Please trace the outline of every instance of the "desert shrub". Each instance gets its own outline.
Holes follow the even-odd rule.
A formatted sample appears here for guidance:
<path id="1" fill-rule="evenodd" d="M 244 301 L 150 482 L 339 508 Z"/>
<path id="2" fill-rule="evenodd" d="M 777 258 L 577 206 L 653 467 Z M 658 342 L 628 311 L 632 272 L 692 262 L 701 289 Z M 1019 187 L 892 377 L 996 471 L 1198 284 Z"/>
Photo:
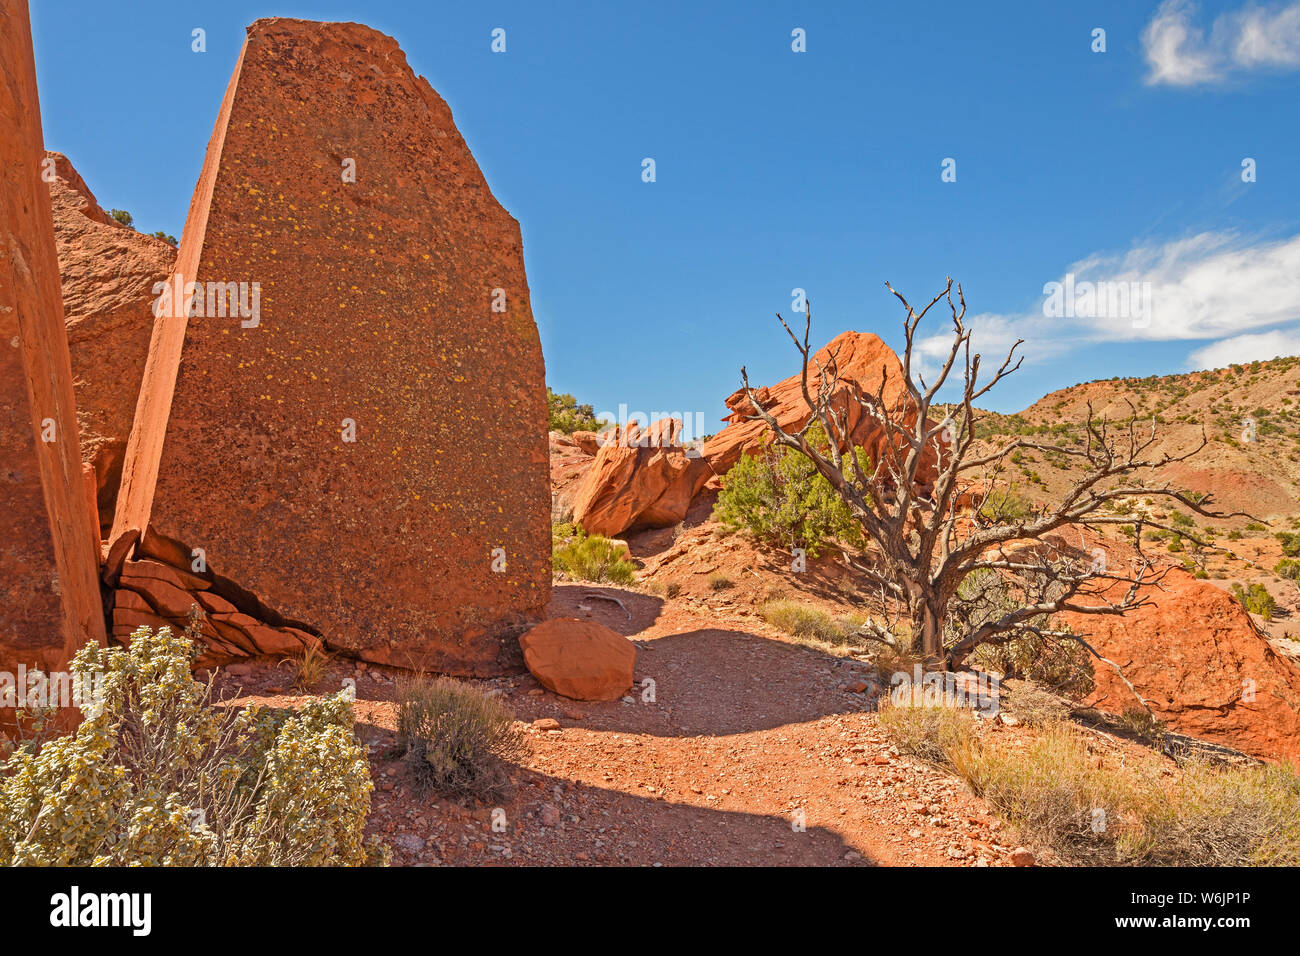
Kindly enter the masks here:
<path id="1" fill-rule="evenodd" d="M 1069 714 L 1068 708 L 1059 697 L 1028 681 L 1017 681 L 1010 684 L 1001 684 L 1001 691 L 1010 710 L 1024 725 L 1031 727 L 1044 727 L 1067 718 Z"/>
<path id="2" fill-rule="evenodd" d="M 1284 578 L 1291 580 L 1296 580 L 1300 579 L 1300 560 L 1283 558 L 1273 568 L 1274 573 Z"/>
<path id="3" fill-rule="evenodd" d="M 508 764 L 523 754 L 524 745 L 511 713 L 497 700 L 468 685 L 446 678 L 428 680 L 420 678 L 402 684 L 398 691 L 398 742 L 419 784 L 441 792 L 483 798 L 499 795 L 508 787 Z"/>
<path id="4" fill-rule="evenodd" d="M 150 234 L 155 238 L 159 239 L 174 247 L 178 247 L 178 242 L 175 237 L 160 230 Z"/>
<path id="5" fill-rule="evenodd" d="M 1032 501 L 1017 492 L 1014 488 L 1002 487 L 995 487 L 987 493 L 978 511 L 979 518 L 986 522 L 1012 522 L 1028 518 L 1035 512 Z"/>
<path id="6" fill-rule="evenodd" d="M 553 545 L 552 560 L 553 570 L 580 580 L 628 585 L 635 581 L 635 566 L 627 557 L 626 544 L 596 535 L 588 535 L 579 528 L 571 524 L 553 526 Z"/>
<path id="7" fill-rule="evenodd" d="M 1238 529 L 1232 529 L 1227 534 L 1228 539 L 1233 540 L 1239 540 L 1243 537 L 1243 533 Z"/>
<path id="8" fill-rule="evenodd" d="M 36 746 L 22 745 L 0 767 L 0 865 L 362 865 L 374 858 L 362 841 L 372 788 L 365 748 L 354 735 L 351 699 L 344 694 L 312 700 L 298 712 L 213 707 L 210 686 L 196 683 L 189 672 L 194 643 L 165 629 L 140 628 L 132 636 L 129 649 L 87 646 L 74 657 L 69 669 L 88 680 L 101 676 L 103 693 L 86 708 L 78 730 Z"/>
<path id="9" fill-rule="evenodd" d="M 1004 678 L 1031 680 L 1059 693 L 1077 698 L 1092 692 L 1094 674 L 1090 655 L 1079 643 L 1066 637 L 1044 636 L 1029 630 L 1007 640 L 982 644 L 971 654 L 971 660 L 984 669 L 1002 674 Z M 969 633 L 1023 606 L 1026 584 L 993 568 L 973 571 L 959 585 L 956 599 L 950 606 L 949 630 L 956 634 Z M 1069 632 L 1068 628 L 1043 615 L 1029 622 L 1045 630 Z"/>
<path id="10" fill-rule="evenodd" d="M 1170 779 L 1160 757 L 1127 758 L 1121 767 L 1099 765 L 1080 732 L 1064 723 L 1040 730 L 1026 747 L 971 739 L 948 753 L 953 768 L 1028 842 L 1050 848 L 1066 863 L 1078 865 L 1294 865 L 1300 861 L 1300 780 L 1290 769 L 1277 766 L 1217 767 L 1201 762 L 1185 762 Z"/>
<path id="11" fill-rule="evenodd" d="M 547 394 L 550 430 L 556 430 L 569 434 L 579 430 L 594 431 L 599 429 L 600 423 L 595 416 L 593 406 L 587 404 L 579 405 L 571 394 L 556 394 L 548 385 Z"/>
<path id="12" fill-rule="evenodd" d="M 1004 643 L 980 645 L 972 655 L 972 661 L 987 670 L 999 672 L 1006 678 L 1030 680 L 1068 697 L 1081 698 L 1092 692 L 1094 685 L 1094 669 L 1090 655 L 1079 643 L 1068 639 L 1049 638 L 1030 632 Z"/>
<path id="13" fill-rule="evenodd" d="M 124 226 L 133 227 L 133 216 L 125 210 L 117 209 L 112 209 L 109 213 L 110 217 L 115 221 Z"/>
<path id="14" fill-rule="evenodd" d="M 975 736 L 975 719 L 971 711 L 959 707 L 941 706 L 901 706 L 882 700 L 878 716 L 879 724 L 887 733 L 898 751 L 944 768 L 952 768 L 951 754 L 970 746 Z"/>
<path id="15" fill-rule="evenodd" d="M 1243 589 L 1239 583 L 1233 583 L 1232 588 L 1233 593 L 1247 611 L 1257 614 L 1267 620 L 1271 620 L 1276 610 L 1276 604 L 1275 600 L 1262 583 L 1251 583 L 1248 588 Z"/>
<path id="16" fill-rule="evenodd" d="M 1274 536 L 1281 544 L 1282 550 L 1285 556 L 1294 557 L 1300 556 L 1300 533 L 1296 532 L 1277 532 Z"/>
<path id="17" fill-rule="evenodd" d="M 804 548 L 809 556 L 817 557 L 824 547 L 836 543 L 859 549 L 864 545 L 863 533 L 846 504 L 805 455 L 794 449 L 769 445 L 757 454 L 743 456 L 723 477 L 723 487 L 713 510 L 713 518 L 734 530 L 743 530 L 756 539 L 785 549 Z M 808 434 L 815 447 L 828 448 L 823 432 L 815 426 Z M 859 448 L 855 450 L 866 474 L 872 471 L 865 452 Z"/>
<path id="18" fill-rule="evenodd" d="M 681 593 L 681 583 L 673 581 L 668 583 L 665 590 L 666 596 L 670 598 L 675 598 Z"/>
<path id="19" fill-rule="evenodd" d="M 712 574 L 708 577 L 708 583 L 710 588 L 714 591 L 720 591 L 730 589 L 735 586 L 735 582 L 727 575 L 719 572 Z"/>
<path id="20" fill-rule="evenodd" d="M 1141 706 L 1131 706 L 1124 709 L 1119 718 L 1119 725 L 1144 743 L 1157 747 L 1162 747 L 1168 735 L 1168 730 L 1165 724 Z"/>
<path id="21" fill-rule="evenodd" d="M 766 622 L 796 638 L 812 639 L 835 645 L 854 643 L 853 636 L 864 621 L 861 616 L 845 615 L 835 616 L 819 608 L 789 600 L 776 599 L 766 602 L 760 609 L 760 614 Z"/>

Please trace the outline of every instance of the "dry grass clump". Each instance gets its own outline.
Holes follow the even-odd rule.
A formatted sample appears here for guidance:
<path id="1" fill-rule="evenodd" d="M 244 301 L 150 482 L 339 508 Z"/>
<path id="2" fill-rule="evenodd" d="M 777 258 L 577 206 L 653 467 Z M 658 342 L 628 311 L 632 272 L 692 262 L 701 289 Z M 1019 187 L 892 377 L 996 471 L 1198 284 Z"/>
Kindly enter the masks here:
<path id="1" fill-rule="evenodd" d="M 1003 706 L 1024 725 L 1033 728 L 1045 727 L 1066 719 L 1069 715 L 1069 708 L 1061 698 L 1027 681 L 1015 681 L 1001 683 L 1001 689 L 1005 702 Z"/>
<path id="2" fill-rule="evenodd" d="M 1193 759 L 1175 765 L 1154 754 L 1127 759 L 1120 767 L 1094 756 L 1082 732 L 1066 722 L 1049 721 L 1024 745 L 979 736 L 969 713 L 942 707 L 887 707 L 880 712 L 881 725 L 889 732 L 899 750 L 952 770 L 1018 831 L 1024 841 L 1049 849 L 1063 862 L 1074 865 L 1183 866 L 1300 865 L 1300 778 L 1289 768 L 1277 766 L 1224 767 Z"/>
<path id="3" fill-rule="evenodd" d="M 883 703 L 878 715 L 880 724 L 888 733 L 899 752 L 950 770 L 954 767 L 951 755 L 968 747 L 975 740 L 976 731 L 974 714 L 963 708 L 944 706 L 921 706 L 887 704 Z"/>
<path id="4" fill-rule="evenodd" d="M 778 599 L 768 601 L 760 607 L 760 614 L 766 622 L 795 638 L 813 640 L 834 645 L 859 644 L 854 635 L 865 619 L 854 615 L 833 615 L 823 609 L 789 600 Z"/>
<path id="5" fill-rule="evenodd" d="M 419 784 L 441 792 L 486 799 L 503 793 L 508 788 L 508 765 L 524 752 L 523 736 L 514 723 L 513 715 L 495 698 L 488 697 L 470 686 L 448 678 L 434 679 L 417 678 L 402 683 L 398 689 L 398 743 Z"/>
<path id="6" fill-rule="evenodd" d="M 323 679 L 331 660 L 330 656 L 321 643 L 307 645 L 299 656 L 284 658 L 280 664 L 288 664 L 292 671 L 293 684 L 298 690 L 309 691 Z"/>

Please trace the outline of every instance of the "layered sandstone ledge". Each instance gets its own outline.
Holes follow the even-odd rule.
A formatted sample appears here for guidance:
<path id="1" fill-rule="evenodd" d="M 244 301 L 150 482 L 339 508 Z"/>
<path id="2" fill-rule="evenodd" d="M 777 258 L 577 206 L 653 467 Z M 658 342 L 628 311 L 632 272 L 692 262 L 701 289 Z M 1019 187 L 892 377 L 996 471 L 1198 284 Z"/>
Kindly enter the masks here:
<path id="1" fill-rule="evenodd" d="M 111 595 L 111 634 L 116 642 L 129 645 L 131 634 L 141 626 L 156 628 L 167 626 L 179 631 L 196 624 L 204 646 L 195 666 L 206 667 L 258 656 L 299 657 L 309 648 L 320 649 L 323 643 L 300 622 L 289 622 L 237 583 L 216 573 L 195 551 L 148 528 L 142 537 L 136 530 L 119 537 L 106 557 L 102 573 L 105 586 Z"/>

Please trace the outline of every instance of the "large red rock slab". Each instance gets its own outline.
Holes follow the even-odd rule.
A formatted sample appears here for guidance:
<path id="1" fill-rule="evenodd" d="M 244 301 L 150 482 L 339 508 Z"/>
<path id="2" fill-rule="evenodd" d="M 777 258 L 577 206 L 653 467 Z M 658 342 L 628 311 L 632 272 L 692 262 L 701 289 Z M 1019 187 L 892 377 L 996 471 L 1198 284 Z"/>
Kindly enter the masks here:
<path id="1" fill-rule="evenodd" d="M 636 647 L 627 638 L 596 622 L 567 618 L 556 618 L 544 622 L 526 632 L 519 640 L 528 669 L 544 687 L 563 696 L 579 700 L 614 700 L 622 697 L 633 684 Z"/>
<path id="2" fill-rule="evenodd" d="M 679 444 L 681 424 L 677 419 L 663 419 L 648 428 L 644 439 L 635 423 L 599 448 L 574 499 L 574 518 L 590 534 L 613 536 L 627 531 L 675 525 L 684 519 L 692 500 L 713 474 L 706 459 Z"/>
<path id="3" fill-rule="evenodd" d="M 1300 765 L 1300 670 L 1271 647 L 1237 600 L 1228 593 L 1177 568 L 1167 573 L 1160 586 L 1142 591 L 1151 603 L 1120 616 L 1063 614 L 1062 619 L 1090 641 L 1098 652 L 1116 663 L 1152 707 L 1155 715 L 1178 731 L 1270 759 L 1287 758 Z M 1139 703 L 1110 667 L 1098 662 L 1095 666 L 1096 689 L 1089 703 L 1116 714 Z"/>
<path id="4" fill-rule="evenodd" d="M 156 322 L 135 423 L 128 445 L 114 531 L 150 527 L 204 551 L 213 565 L 285 617 L 312 625 L 330 646 L 369 660 L 459 674 L 491 674 L 519 665 L 515 636 L 542 616 L 550 588 L 545 390 L 541 348 L 531 312 L 518 223 L 497 203 L 438 93 L 412 72 L 395 40 L 360 25 L 269 19 L 253 23 L 218 117 L 178 252 L 176 270 L 185 282 L 259 282 L 260 317 L 186 317 L 183 305 Z"/>
<path id="5" fill-rule="evenodd" d="M 909 403 L 901 363 L 893 351 L 875 334 L 846 331 L 815 353 L 816 360 L 826 368 L 834 354 L 842 386 L 837 390 L 833 406 L 846 416 L 846 426 L 852 445 L 864 448 L 873 462 L 881 460 L 887 449 L 887 436 L 860 404 L 850 398 L 848 383 L 853 383 L 873 398 L 880 394 L 886 407 L 893 415 L 914 422 L 915 411 L 908 417 Z M 748 418 L 755 413 L 743 389 L 739 389 L 725 400 L 732 413 L 723 420 L 727 425 L 703 446 L 703 454 L 715 473 L 723 475 L 744 455 L 758 452 L 770 439 L 770 428 L 761 420 Z M 796 374 L 774 385 L 755 388 L 755 397 L 786 431 L 796 431 L 808 422 L 810 411 L 802 393 L 801 376 Z M 926 492 L 936 478 L 935 455 L 927 451 L 917 472 L 917 484 Z M 820 376 L 814 363 L 809 373 L 809 391 L 815 398 Z"/>
<path id="6" fill-rule="evenodd" d="M 27 4 L 21 0 L 0 0 L 0 670 L 15 671 L 20 663 L 49 670 L 64 670 L 69 656 L 89 641 L 105 642 L 105 621 L 98 583 L 98 539 L 82 473 L 73 382 L 61 296 L 50 199 L 40 171 L 44 152 Z"/>
<path id="7" fill-rule="evenodd" d="M 47 185 L 51 199 L 67 331 L 76 395 L 82 460 L 94 469 L 98 512 L 105 532 L 111 524 L 124 454 L 134 415 L 154 322 L 155 284 L 170 279 L 176 250 L 166 242 L 117 223 L 106 214 L 69 160 L 61 153 L 47 151 Z"/>

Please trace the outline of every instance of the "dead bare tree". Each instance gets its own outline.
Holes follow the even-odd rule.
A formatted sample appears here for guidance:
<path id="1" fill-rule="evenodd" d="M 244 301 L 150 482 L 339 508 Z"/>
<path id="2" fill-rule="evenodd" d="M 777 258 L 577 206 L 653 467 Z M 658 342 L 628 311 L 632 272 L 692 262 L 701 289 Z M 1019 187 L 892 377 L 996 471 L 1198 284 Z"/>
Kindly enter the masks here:
<path id="1" fill-rule="evenodd" d="M 944 289 L 918 311 L 886 283 L 905 310 L 901 392 L 893 382 L 894 400 L 885 400 L 890 378 L 883 367 L 879 386 L 841 378 L 836 353 L 820 356 L 810 347 L 811 305 L 807 306 L 802 339 L 777 315 L 801 355 L 802 396 L 811 413 L 802 429 L 787 432 L 758 400 L 742 367 L 743 386 L 756 418 L 768 423 L 776 443 L 804 453 L 842 498 L 874 547 L 861 554 L 846 554 L 847 563 L 880 590 L 883 603 L 905 610 L 910 634 L 888 618 L 865 625 L 863 635 L 896 647 L 907 640 L 934 665 L 957 669 L 979 645 L 1004 643 L 1031 634 L 1054 641 L 1074 641 L 1113 667 L 1080 636 L 1051 623 L 1055 613 L 1122 614 L 1150 601 L 1142 591 L 1164 577 L 1142 551 L 1142 527 L 1163 528 L 1208 548 L 1197 536 L 1144 515 L 1137 520 L 1136 557 L 1128 569 L 1107 567 L 1104 549 L 1088 549 L 1083 529 L 1136 521 L 1115 507 L 1136 497 L 1161 497 L 1211 519 L 1230 516 L 1210 510 L 1211 496 L 1193 496 L 1154 479 L 1153 470 L 1192 457 L 1207 444 L 1203 429 L 1199 446 L 1183 455 L 1156 454 L 1155 421 L 1148 430 L 1131 404 L 1127 420 L 1112 422 L 1095 416 L 1089 404 L 1082 440 L 1072 444 L 1015 437 L 996 446 L 976 439 L 977 402 L 1021 364 L 1019 339 L 989 379 L 980 383 L 981 355 L 972 352 L 963 290 L 949 278 Z M 1030 507 L 1012 496 L 1004 474 L 1008 459 L 1019 450 L 1037 451 L 1082 462 L 1086 471 L 1059 501 Z M 947 301 L 954 339 L 932 384 L 912 367 L 916 330 L 932 307 Z M 878 425 L 882 438 L 869 472 L 851 450 L 849 403 L 856 403 Z M 959 399 L 939 406 L 935 398 L 958 367 L 963 372 Z M 831 441 L 824 445 L 810 438 L 817 425 Z M 1067 539 L 1078 533 L 1078 548 Z"/>

